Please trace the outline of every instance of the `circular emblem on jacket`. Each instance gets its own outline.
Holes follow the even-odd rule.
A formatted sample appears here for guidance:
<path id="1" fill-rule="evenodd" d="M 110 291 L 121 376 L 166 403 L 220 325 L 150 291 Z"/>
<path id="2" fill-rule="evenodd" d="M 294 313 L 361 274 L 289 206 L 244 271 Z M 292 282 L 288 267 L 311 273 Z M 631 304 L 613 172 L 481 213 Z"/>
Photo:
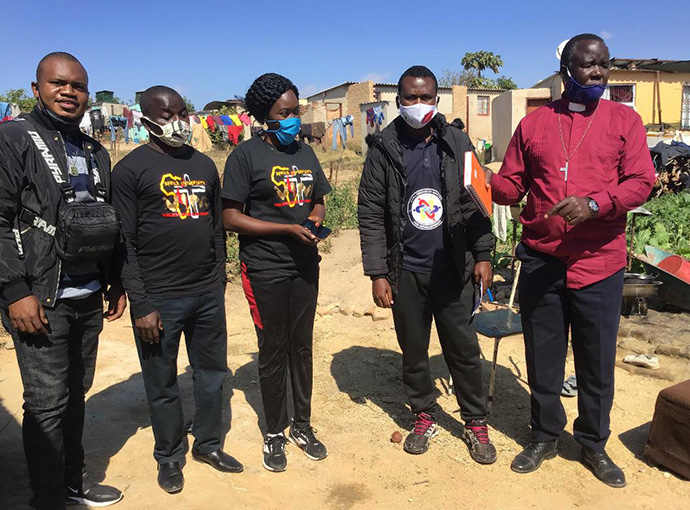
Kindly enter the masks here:
<path id="1" fill-rule="evenodd" d="M 407 209 L 409 219 L 414 226 L 421 230 L 432 230 L 441 225 L 443 218 L 443 206 L 441 196 L 437 190 L 429 188 L 424 188 L 415 192 L 411 197 L 408 203 Z"/>

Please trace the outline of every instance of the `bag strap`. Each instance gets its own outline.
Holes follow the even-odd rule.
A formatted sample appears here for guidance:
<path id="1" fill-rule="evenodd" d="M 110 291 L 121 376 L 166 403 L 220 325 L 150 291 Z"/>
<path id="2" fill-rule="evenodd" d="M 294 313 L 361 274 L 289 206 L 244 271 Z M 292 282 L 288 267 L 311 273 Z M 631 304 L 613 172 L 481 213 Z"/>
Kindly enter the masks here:
<path id="1" fill-rule="evenodd" d="M 32 121 L 27 118 L 17 119 L 26 122 L 35 130 L 29 130 L 24 124 L 22 126 L 30 136 L 50 170 L 53 177 L 60 188 L 64 200 L 68 203 L 73 202 L 77 196 L 69 181 L 69 172 L 64 175 L 47 145 L 36 129 Z M 92 144 L 88 143 L 81 148 L 84 152 L 95 201 L 105 201 L 106 192 L 105 188 L 96 176 L 97 171 L 94 171 L 92 162 L 93 154 L 92 150 L 93 148 Z"/>
<path id="2" fill-rule="evenodd" d="M 64 183 L 70 183 L 66 173 L 63 172 L 47 145 L 41 136 L 37 131 L 34 124 L 26 117 L 18 119 L 17 120 L 20 126 L 26 130 L 48 167 L 52 176 L 60 187 Z M 22 123 L 25 122 L 33 129 L 30 129 Z"/>

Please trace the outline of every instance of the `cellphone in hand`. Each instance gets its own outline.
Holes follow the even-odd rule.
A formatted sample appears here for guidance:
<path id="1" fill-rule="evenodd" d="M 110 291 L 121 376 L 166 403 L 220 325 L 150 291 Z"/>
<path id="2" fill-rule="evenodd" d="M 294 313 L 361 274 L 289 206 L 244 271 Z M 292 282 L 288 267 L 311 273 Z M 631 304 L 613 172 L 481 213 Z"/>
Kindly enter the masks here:
<path id="1" fill-rule="evenodd" d="M 300 224 L 304 227 L 310 231 L 314 235 L 318 238 L 322 240 L 328 237 L 331 233 L 331 229 L 322 225 L 317 227 L 313 220 L 307 219 Z"/>

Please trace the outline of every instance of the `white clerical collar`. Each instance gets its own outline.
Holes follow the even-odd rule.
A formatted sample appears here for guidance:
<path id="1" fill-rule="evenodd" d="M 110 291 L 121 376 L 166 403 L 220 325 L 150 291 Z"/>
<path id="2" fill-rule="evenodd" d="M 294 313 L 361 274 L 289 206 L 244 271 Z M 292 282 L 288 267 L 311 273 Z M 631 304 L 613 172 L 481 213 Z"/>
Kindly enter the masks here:
<path id="1" fill-rule="evenodd" d="M 575 112 L 582 112 L 586 110 L 586 106 L 583 104 L 573 102 L 569 102 L 569 110 Z"/>

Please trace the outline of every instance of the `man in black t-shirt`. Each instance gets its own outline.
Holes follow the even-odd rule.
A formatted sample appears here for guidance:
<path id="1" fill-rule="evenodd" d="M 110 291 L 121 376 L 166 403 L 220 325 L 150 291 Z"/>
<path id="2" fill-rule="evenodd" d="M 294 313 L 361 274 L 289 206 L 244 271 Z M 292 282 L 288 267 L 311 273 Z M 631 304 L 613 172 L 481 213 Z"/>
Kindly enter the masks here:
<path id="1" fill-rule="evenodd" d="M 113 169 L 113 203 L 120 213 L 127 252 L 121 278 L 131 303 L 132 317 L 155 440 L 154 457 L 159 465 L 158 483 L 166 492 L 173 493 L 181 491 L 184 483 L 181 466 L 185 455 L 183 441 L 184 430 L 182 409 L 177 382 L 177 359 L 180 336 L 184 332 L 190 364 L 194 372 L 194 392 L 196 408 L 193 430 L 195 441 L 191 452 L 194 458 L 224 472 L 240 472 L 244 467 L 221 449 L 221 429 L 223 386 L 227 371 L 226 352 L 227 340 L 224 299 L 225 269 L 225 251 L 219 176 L 212 160 L 186 144 L 190 133 L 188 110 L 181 96 L 169 87 L 157 86 L 146 90 L 141 97 L 143 120 L 151 135 L 149 144 L 135 149 Z"/>

